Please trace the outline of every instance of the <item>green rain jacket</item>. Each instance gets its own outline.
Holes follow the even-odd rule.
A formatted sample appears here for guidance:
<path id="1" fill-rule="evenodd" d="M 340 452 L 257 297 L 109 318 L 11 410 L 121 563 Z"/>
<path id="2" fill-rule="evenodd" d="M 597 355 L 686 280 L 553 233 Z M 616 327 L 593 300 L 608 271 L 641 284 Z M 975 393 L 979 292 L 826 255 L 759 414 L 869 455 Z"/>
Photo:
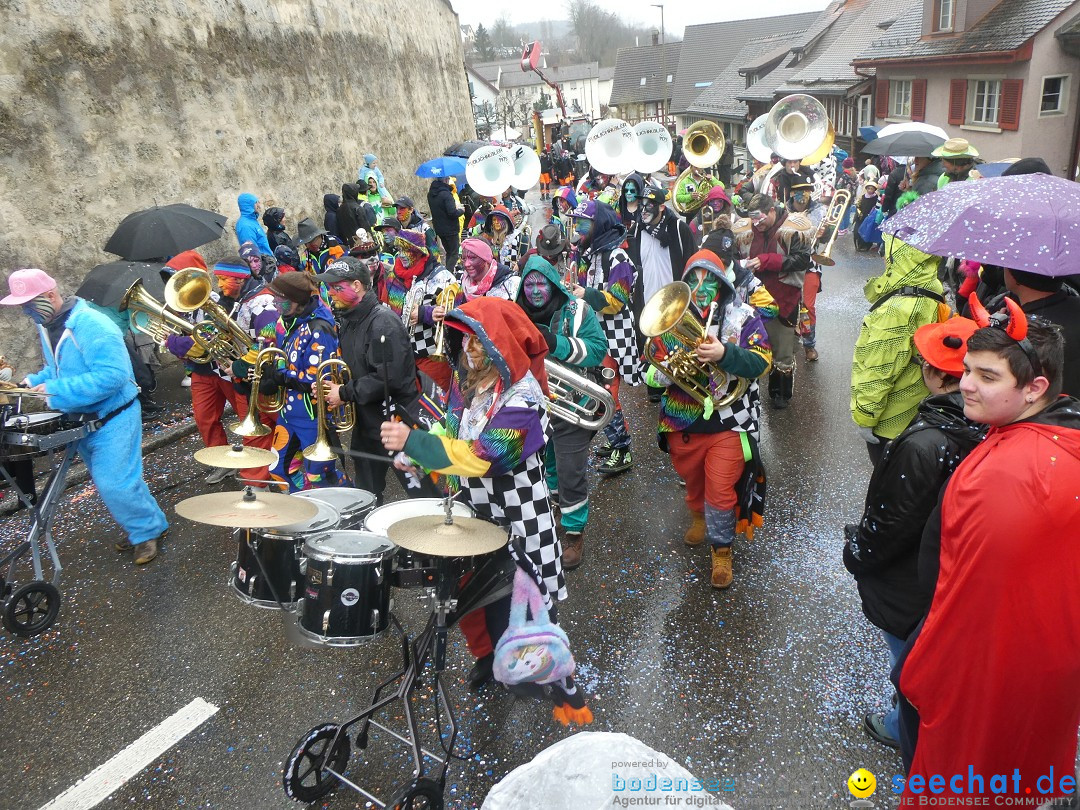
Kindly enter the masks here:
<path id="1" fill-rule="evenodd" d="M 551 358 L 569 366 L 588 368 L 599 366 L 607 355 L 608 341 L 599 320 L 594 311 L 584 300 L 575 298 L 566 288 L 553 265 L 541 256 L 533 254 L 526 263 L 521 274 L 522 281 L 532 271 L 540 272 L 551 284 L 556 302 L 550 324 L 546 324 L 555 337 L 556 347 L 548 353 Z M 534 313 L 526 305 L 524 299 L 524 282 L 519 287 L 516 301 L 531 319 Z"/>
<path id="2" fill-rule="evenodd" d="M 853 420 L 858 426 L 871 428 L 877 436 L 890 440 L 898 436 L 908 425 L 916 414 L 918 405 L 930 393 L 924 384 L 913 340 L 914 332 L 921 326 L 947 319 L 949 308 L 930 295 L 942 296 L 943 288 L 937 276 L 939 258 L 924 253 L 894 237 L 885 235 L 885 273 L 866 282 L 864 293 L 872 308 L 863 319 L 853 358 L 850 407 Z"/>

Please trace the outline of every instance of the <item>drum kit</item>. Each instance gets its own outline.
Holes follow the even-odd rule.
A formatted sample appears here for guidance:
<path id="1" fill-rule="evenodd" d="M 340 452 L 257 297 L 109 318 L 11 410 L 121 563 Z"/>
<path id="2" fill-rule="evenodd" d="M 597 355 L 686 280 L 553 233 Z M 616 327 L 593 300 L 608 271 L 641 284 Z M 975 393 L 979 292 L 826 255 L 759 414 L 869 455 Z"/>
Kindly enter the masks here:
<path id="1" fill-rule="evenodd" d="M 368 707 L 340 724 L 324 723 L 313 728 L 296 744 L 283 769 L 283 788 L 289 797 L 304 804 L 316 801 L 344 783 L 379 807 L 442 807 L 442 795 L 456 737 L 456 721 L 441 674 L 445 668 L 447 631 L 460 617 L 511 592 L 515 564 L 507 548 L 508 530 L 476 517 L 469 507 L 452 499 L 413 499 L 375 507 L 375 496 L 363 490 L 347 488 L 314 489 L 290 495 L 265 492 L 249 486 L 242 491 L 195 496 L 176 504 L 177 513 L 198 523 L 232 527 L 239 547 L 229 575 L 229 588 L 245 605 L 281 609 L 287 638 L 307 648 L 351 648 L 379 638 L 392 629 L 401 639 L 401 669 L 377 686 Z M 385 803 L 346 776 L 353 727 L 356 747 L 366 749 L 372 726 L 409 747 L 413 763 L 411 779 Z M 394 614 L 394 589 L 424 591 L 429 615 L 424 629 L 412 639 Z M 266 464 L 265 451 L 239 446 L 199 450 L 196 456 L 203 463 L 238 469 Z M 422 746 L 413 693 L 426 682 L 436 696 L 434 710 L 440 745 L 434 749 Z M 407 726 L 401 734 L 374 718 L 400 708 Z"/>
<path id="2" fill-rule="evenodd" d="M 55 621 L 60 609 L 60 593 L 57 587 L 63 570 L 52 535 L 52 526 L 68 472 L 74 459 L 78 441 L 99 427 L 100 422 L 90 417 L 81 420 L 53 411 L 23 412 L 23 398 L 41 398 L 45 395 L 32 389 L 5 386 L 0 393 L 15 398 L 15 403 L 0 405 L 0 475 L 12 489 L 20 503 L 29 510 L 31 521 L 26 540 L 0 559 L 0 618 L 9 632 L 22 637 L 31 637 L 46 631 Z M 35 500 L 20 487 L 9 468 L 17 464 L 33 463 L 34 459 L 48 456 L 50 475 Z M 20 585 L 14 582 L 15 566 L 29 551 L 35 579 Z M 48 553 L 53 575 L 46 580 L 43 563 L 43 552 Z"/>

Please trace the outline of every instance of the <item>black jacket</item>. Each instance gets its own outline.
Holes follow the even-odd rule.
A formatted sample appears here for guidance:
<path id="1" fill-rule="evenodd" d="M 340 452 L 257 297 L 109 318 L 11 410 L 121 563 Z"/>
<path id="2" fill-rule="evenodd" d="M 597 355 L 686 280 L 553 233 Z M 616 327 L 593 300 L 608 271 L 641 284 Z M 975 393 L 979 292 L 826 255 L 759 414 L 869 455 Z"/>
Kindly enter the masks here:
<path id="1" fill-rule="evenodd" d="M 923 531 L 938 502 L 940 492 L 957 466 L 985 435 L 986 427 L 967 420 L 964 415 L 962 394 L 955 392 L 924 399 L 911 425 L 887 447 L 870 480 L 862 519 L 855 533 L 847 538 L 843 552 L 844 565 L 855 577 L 865 613 L 871 623 L 899 638 L 907 638 L 929 608 L 933 589 L 920 582 L 918 567 Z"/>
<path id="2" fill-rule="evenodd" d="M 906 165 L 902 164 L 889 173 L 882 197 L 882 209 L 884 214 L 890 216 L 896 212 L 896 204 L 901 192 L 899 186 L 904 179 L 907 170 Z"/>
<path id="3" fill-rule="evenodd" d="M 431 216 L 433 228 L 438 236 L 450 238 L 460 233 L 459 217 L 464 214 L 464 209 L 458 206 L 449 185 L 441 179 L 432 179 L 427 195 L 427 200 Z"/>
<path id="4" fill-rule="evenodd" d="M 380 303 L 374 291 L 369 290 L 353 309 L 337 314 L 340 353 L 351 373 L 351 379 L 342 389 L 341 398 L 356 405 L 357 421 L 351 437 L 354 448 L 361 444 L 363 439 L 379 441 L 379 426 L 384 420 L 385 373 L 391 398 L 407 422 L 414 423 L 418 394 L 415 364 L 411 340 L 401 320 L 388 308 Z M 385 343 L 379 340 L 385 334 Z"/>
<path id="5" fill-rule="evenodd" d="M 339 195 L 335 194 L 324 194 L 323 201 L 325 211 L 324 218 L 324 228 L 329 234 L 337 235 L 337 216 L 341 201 Z"/>
<path id="6" fill-rule="evenodd" d="M 376 221 L 374 211 L 369 203 L 359 200 L 361 189 L 360 185 L 355 183 L 347 183 L 342 185 L 342 200 L 337 213 L 337 234 L 344 245 L 351 246 L 357 230 L 362 227 L 370 231 L 374 226 Z"/>
<path id="7" fill-rule="evenodd" d="M 681 279 L 687 262 L 697 249 L 694 237 L 686 221 L 665 206 L 662 210 L 663 219 L 658 234 L 661 245 L 667 249 L 671 267 L 671 278 L 665 280 L 665 284 Z M 638 231 L 627 243 L 629 256 L 635 267 L 634 287 L 632 293 L 632 306 L 635 316 L 639 316 L 644 305 L 643 269 L 641 257 L 641 248 L 642 232 L 646 226 L 641 226 Z M 639 348 L 643 347 L 645 339 L 638 330 L 637 335 Z"/>
<path id="8" fill-rule="evenodd" d="M 1021 306 L 1026 315 L 1038 316 L 1061 327 L 1065 338 L 1063 378 L 1063 393 L 1080 399 L 1080 297 L 1063 288 L 1050 296 Z"/>

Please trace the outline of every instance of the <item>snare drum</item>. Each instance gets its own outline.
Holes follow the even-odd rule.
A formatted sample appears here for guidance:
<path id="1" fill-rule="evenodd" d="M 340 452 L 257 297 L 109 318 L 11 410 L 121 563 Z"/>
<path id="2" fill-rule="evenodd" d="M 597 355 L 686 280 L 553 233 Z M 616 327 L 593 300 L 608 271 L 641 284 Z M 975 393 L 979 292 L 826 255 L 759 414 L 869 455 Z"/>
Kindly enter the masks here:
<path id="1" fill-rule="evenodd" d="M 337 530 L 307 537 L 304 543 L 304 554 L 307 566 L 305 590 L 300 611 L 299 632 L 316 644 L 334 647 L 352 647 L 377 637 L 386 631 L 389 626 L 392 603 L 390 592 L 390 575 L 395 546 L 385 537 L 368 532 L 352 530 Z"/>
<path id="2" fill-rule="evenodd" d="M 365 518 L 375 505 L 376 497 L 373 493 L 360 489 L 348 487 L 328 487 L 308 490 L 304 494 L 314 500 L 318 500 L 328 504 L 337 511 L 339 518 L 338 529 L 363 529 Z"/>
<path id="3" fill-rule="evenodd" d="M 270 529 L 251 529 L 249 543 L 247 531 L 239 530 L 235 532 L 238 542 L 237 560 L 231 567 L 231 585 L 237 596 L 246 603 L 263 608 L 278 608 L 274 592 L 286 607 L 293 607 L 302 597 L 301 592 L 304 580 L 303 565 L 303 543 L 306 536 L 334 529 L 338 526 L 338 515 L 332 506 L 315 499 L 306 491 L 295 495 L 311 499 L 319 510 L 314 517 L 306 521 Z"/>
<path id="4" fill-rule="evenodd" d="M 0 436 L 0 459 L 14 460 L 35 457 L 47 453 L 28 443 L 27 436 L 51 434 L 61 429 L 61 412 L 43 411 L 41 412 L 14 414 L 9 416 L 4 422 L 2 436 Z"/>
<path id="5" fill-rule="evenodd" d="M 389 526 L 402 520 L 415 517 L 444 514 L 444 500 L 431 498 L 419 498 L 395 502 L 378 508 L 370 512 L 365 521 L 367 531 L 386 536 Z M 434 584 L 435 560 L 395 546 L 395 554 L 391 582 L 395 588 L 414 588 L 427 587 Z M 451 513 L 456 517 L 474 517 L 474 512 L 468 505 L 454 501 Z"/>

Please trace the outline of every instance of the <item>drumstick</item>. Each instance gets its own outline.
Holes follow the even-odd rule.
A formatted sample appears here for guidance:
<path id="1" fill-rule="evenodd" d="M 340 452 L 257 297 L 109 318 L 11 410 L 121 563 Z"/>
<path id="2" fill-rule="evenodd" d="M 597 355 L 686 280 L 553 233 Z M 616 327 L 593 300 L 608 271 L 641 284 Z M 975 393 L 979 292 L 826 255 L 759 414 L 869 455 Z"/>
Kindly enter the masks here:
<path id="1" fill-rule="evenodd" d="M 382 375 L 384 390 L 384 416 L 387 421 L 390 421 L 391 411 L 391 405 L 387 367 L 386 348 L 385 344 L 386 340 L 385 333 L 380 336 L 380 341 L 382 364 Z"/>

